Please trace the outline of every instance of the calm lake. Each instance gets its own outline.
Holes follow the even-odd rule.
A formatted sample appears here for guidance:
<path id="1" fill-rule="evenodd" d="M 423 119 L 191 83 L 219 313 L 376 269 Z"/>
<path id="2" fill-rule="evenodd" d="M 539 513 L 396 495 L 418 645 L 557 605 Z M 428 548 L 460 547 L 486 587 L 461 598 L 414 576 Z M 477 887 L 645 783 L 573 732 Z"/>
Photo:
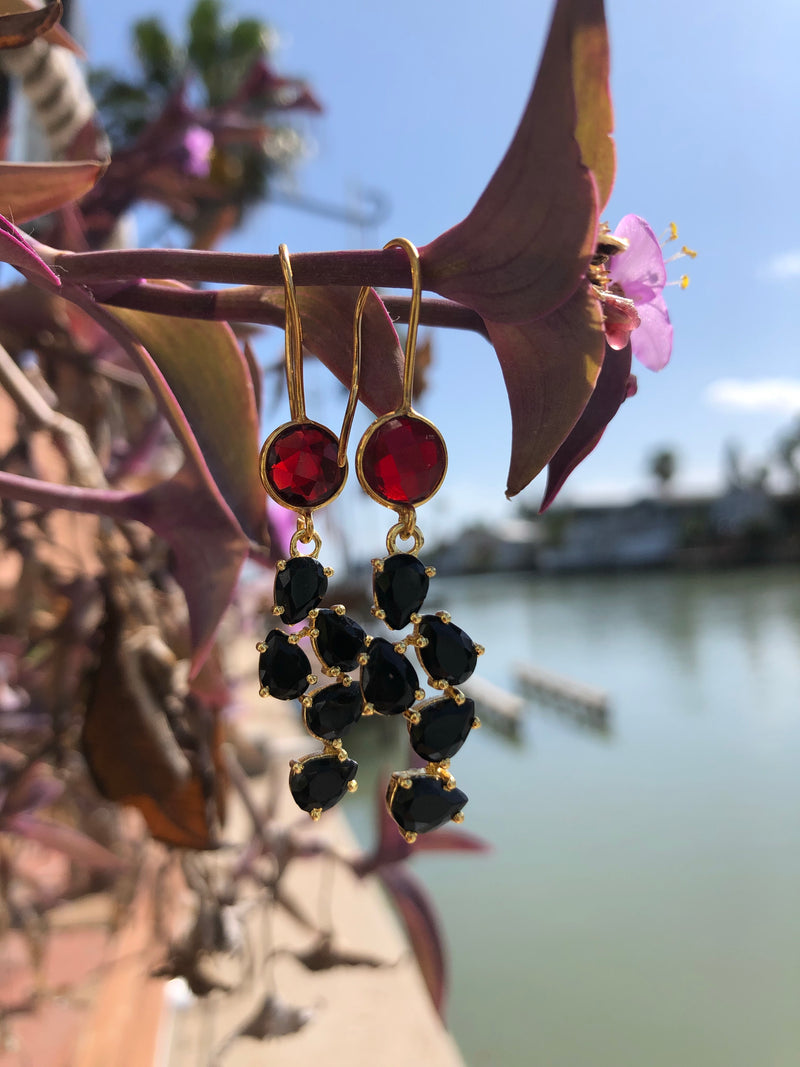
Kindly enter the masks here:
<path id="1" fill-rule="evenodd" d="M 464 827 L 493 843 L 490 855 L 422 855 L 413 863 L 437 902 L 451 954 L 450 1024 L 470 1067 L 792 1067 L 800 1065 L 800 572 L 796 569 L 762 569 L 745 572 L 554 578 L 517 576 L 433 581 L 425 609 L 445 608 L 487 650 L 478 667 L 484 679 L 514 690 L 513 664 L 527 662 L 606 690 L 611 697 L 611 728 L 606 735 L 580 727 L 558 712 L 530 703 L 518 744 L 483 729 L 472 735 L 451 767 L 470 798 Z M 365 804 L 353 816 L 361 834 L 369 817 Z"/>

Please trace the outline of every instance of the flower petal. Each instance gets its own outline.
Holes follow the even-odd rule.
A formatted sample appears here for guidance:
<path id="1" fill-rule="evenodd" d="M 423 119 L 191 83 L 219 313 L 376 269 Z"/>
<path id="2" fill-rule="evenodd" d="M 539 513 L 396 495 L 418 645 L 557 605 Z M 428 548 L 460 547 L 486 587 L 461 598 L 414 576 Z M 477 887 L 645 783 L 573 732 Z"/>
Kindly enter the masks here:
<path id="1" fill-rule="evenodd" d="M 551 505 L 570 474 L 593 450 L 599 442 L 607 426 L 629 393 L 629 381 L 631 362 L 630 345 L 621 351 L 617 351 L 607 346 L 601 371 L 594 390 L 584 410 L 574 427 L 550 461 L 547 485 L 540 512 L 544 512 Z"/>
<path id="2" fill-rule="evenodd" d="M 666 285 L 667 278 L 661 246 L 653 230 L 643 218 L 630 213 L 622 219 L 614 232 L 614 236 L 628 240 L 630 246 L 627 250 L 612 257 L 609 264 L 609 271 L 613 281 L 621 285 L 627 297 L 638 302 L 648 300 Z"/>
<path id="3" fill-rule="evenodd" d="M 666 304 L 660 293 L 648 303 L 639 305 L 637 309 L 641 325 L 633 331 L 630 338 L 634 356 L 646 367 L 653 371 L 659 371 L 667 365 L 671 355 L 673 340 L 673 329 Z"/>
<path id="4" fill-rule="evenodd" d="M 515 496 L 543 469 L 577 421 L 592 394 L 601 367 L 605 346 L 600 303 L 590 286 L 584 284 L 558 312 L 543 319 L 520 326 L 505 325 L 487 321 L 487 327 L 503 371 L 512 414 L 512 452 L 507 489 L 507 497 Z"/>
<path id="5" fill-rule="evenodd" d="M 474 208 L 464 220 L 420 250 L 426 287 L 476 310 L 496 323 L 526 323 L 545 315 L 564 303 L 580 284 L 595 248 L 599 191 L 576 139 L 576 125 L 581 123 L 572 66 L 578 60 L 586 66 L 580 82 L 581 103 L 585 103 L 588 89 L 607 93 L 607 56 L 599 42 L 605 28 L 602 0 L 558 0 L 534 88 L 509 149 Z M 592 161 L 603 159 L 603 196 L 610 185 L 608 157 L 597 145 L 584 129 Z M 592 112 L 585 121 L 599 120 L 604 131 L 608 125 Z"/>

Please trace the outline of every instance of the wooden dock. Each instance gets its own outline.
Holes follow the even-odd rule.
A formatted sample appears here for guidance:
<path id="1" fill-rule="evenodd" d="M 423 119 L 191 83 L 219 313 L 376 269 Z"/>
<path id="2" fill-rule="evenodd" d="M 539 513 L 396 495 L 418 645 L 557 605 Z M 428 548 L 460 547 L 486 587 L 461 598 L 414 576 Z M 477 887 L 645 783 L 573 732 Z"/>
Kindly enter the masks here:
<path id="1" fill-rule="evenodd" d="M 524 702 L 523 698 L 481 678 L 474 676 L 459 687 L 465 695 L 475 702 L 477 714 L 484 726 L 511 739 L 517 739 L 521 731 Z"/>
<path id="2" fill-rule="evenodd" d="M 606 731 L 609 726 L 609 703 L 608 696 L 604 691 L 555 673 L 527 664 L 515 664 L 514 673 L 524 692 L 557 709 L 568 713 L 584 725 L 600 731 Z"/>

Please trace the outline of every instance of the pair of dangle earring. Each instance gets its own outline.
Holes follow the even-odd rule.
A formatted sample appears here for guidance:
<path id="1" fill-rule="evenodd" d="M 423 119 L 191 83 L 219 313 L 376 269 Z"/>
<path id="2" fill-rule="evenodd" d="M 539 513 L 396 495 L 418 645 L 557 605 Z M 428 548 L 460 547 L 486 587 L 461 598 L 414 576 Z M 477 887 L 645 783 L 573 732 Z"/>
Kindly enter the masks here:
<path id="1" fill-rule="evenodd" d="M 357 479 L 368 496 L 397 513 L 398 520 L 389 530 L 386 541 L 387 557 L 373 560 L 373 615 L 395 632 L 413 626 L 412 632 L 396 641 L 373 637 L 360 659 L 364 712 L 405 716 L 411 747 L 426 763 L 425 768 L 392 773 L 386 795 L 387 808 L 406 840 L 413 843 L 418 833 L 433 830 L 450 820 L 461 823 L 467 799 L 449 769 L 450 759 L 459 751 L 472 729 L 480 725 L 472 701 L 456 687 L 470 677 L 483 650 L 444 612 L 420 615 L 435 569 L 425 566 L 417 556 L 425 541 L 416 521 L 416 507 L 430 500 L 442 485 L 448 467 L 445 442 L 435 426 L 412 409 L 416 342 L 421 300 L 421 272 L 417 248 L 402 237 L 384 246 L 403 248 L 409 259 L 412 277 L 412 294 L 405 350 L 402 403 L 395 411 L 376 420 L 366 431 L 356 450 Z M 413 706 L 425 697 L 415 669 L 404 654 L 413 647 L 430 686 L 444 695 Z M 360 331 L 357 311 L 354 342 L 359 363 Z M 398 548 L 398 542 L 411 542 L 407 549 Z"/>
<path id="2" fill-rule="evenodd" d="M 277 564 L 273 611 L 287 624 L 307 623 L 291 635 L 276 628 L 258 645 L 261 694 L 287 700 L 301 699 L 306 730 L 323 745 L 323 752 L 291 761 L 289 783 L 294 801 L 315 819 L 355 788 L 357 766 L 342 747 L 342 738 L 363 714 L 404 715 L 412 748 L 426 763 L 425 768 L 392 773 L 386 796 L 387 807 L 407 841 L 450 820 L 462 822 L 467 796 L 458 788 L 448 765 L 478 722 L 473 703 L 456 687 L 470 677 L 483 650 L 443 612 L 420 615 L 434 571 L 417 558 L 425 540 L 416 523 L 416 507 L 432 498 L 443 482 L 447 466 L 445 443 L 434 425 L 414 411 L 411 404 L 421 295 L 421 274 L 417 249 L 405 239 L 394 240 L 384 247 L 401 247 L 409 257 L 412 275 L 412 295 L 405 355 L 402 402 L 395 411 L 376 420 L 363 435 L 355 456 L 359 482 L 368 495 L 398 515 L 387 536 L 387 557 L 373 560 L 373 615 L 395 632 L 413 626 L 412 632 L 396 641 L 368 636 L 340 605 L 319 609 L 333 571 L 317 562 L 322 542 L 313 525 L 313 511 L 337 497 L 347 476 L 346 448 L 357 400 L 361 361 L 361 319 L 370 288 L 362 288 L 356 304 L 353 335 L 353 372 L 348 404 L 340 436 L 306 417 L 302 376 L 302 330 L 286 245 L 279 246 L 286 300 L 286 374 L 292 420 L 272 432 L 261 449 L 260 472 L 265 489 L 276 502 L 298 513 L 297 529 L 290 542 L 290 558 Z M 308 636 L 323 672 L 335 681 L 308 693 L 318 680 L 299 641 Z M 442 692 L 442 696 L 427 702 L 416 671 L 405 655 L 412 646 L 432 688 Z M 349 675 L 360 666 L 360 685 Z M 301 554 L 299 545 L 313 546 L 308 554 Z M 398 548 L 398 541 L 412 542 L 408 549 Z"/>
<path id="3" fill-rule="evenodd" d="M 286 339 L 285 366 L 291 418 L 267 437 L 260 454 L 260 476 L 270 498 L 297 513 L 297 528 L 290 541 L 290 558 L 276 563 L 273 613 L 289 626 L 308 620 L 300 630 L 289 634 L 275 627 L 258 646 L 260 694 L 283 700 L 301 699 L 305 728 L 323 747 L 323 751 L 291 761 L 289 784 L 293 800 L 315 820 L 345 795 L 356 790 L 357 763 L 348 756 L 341 739 L 362 715 L 363 703 L 360 687 L 349 674 L 357 668 L 366 646 L 366 634 L 339 603 L 330 609 L 319 609 L 334 570 L 319 563 L 321 539 L 313 524 L 313 512 L 337 497 L 344 487 L 348 469 L 346 449 L 356 405 L 360 372 L 360 350 L 355 359 L 348 403 L 339 438 L 325 426 L 307 419 L 302 372 L 302 328 L 287 246 L 278 248 L 285 289 Z M 335 681 L 308 692 L 319 681 L 299 641 L 308 636 L 324 673 Z M 310 552 L 302 554 L 299 547 L 312 545 Z"/>

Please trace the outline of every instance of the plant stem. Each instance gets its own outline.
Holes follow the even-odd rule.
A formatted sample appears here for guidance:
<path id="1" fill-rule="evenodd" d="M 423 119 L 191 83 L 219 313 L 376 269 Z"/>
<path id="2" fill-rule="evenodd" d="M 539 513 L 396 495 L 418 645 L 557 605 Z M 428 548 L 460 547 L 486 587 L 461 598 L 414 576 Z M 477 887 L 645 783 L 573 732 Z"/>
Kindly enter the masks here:
<path id="1" fill-rule="evenodd" d="M 110 291 L 106 285 L 87 285 L 99 302 L 109 305 L 192 319 L 249 322 L 284 327 L 284 309 L 262 300 L 263 290 L 260 286 L 246 286 L 222 290 L 202 290 L 180 289 L 148 283 L 140 283 Z M 427 299 L 422 302 L 420 321 L 422 325 L 471 330 L 487 337 L 485 325 L 479 315 L 470 309 L 451 301 L 440 299 Z M 384 297 L 384 303 L 391 317 L 396 321 L 407 323 L 410 304 L 409 297 Z"/>
<path id="2" fill-rule="evenodd" d="M 181 281 L 210 281 L 242 285 L 283 286 L 279 256 L 173 249 L 128 249 L 79 253 L 67 252 L 32 242 L 39 255 L 66 281 L 74 283 L 108 282 L 114 280 L 149 278 L 168 278 Z M 296 286 L 333 285 L 369 285 L 385 287 L 410 288 L 409 261 L 402 249 L 393 248 L 385 250 L 370 250 L 300 253 L 291 256 L 293 276 Z"/>

